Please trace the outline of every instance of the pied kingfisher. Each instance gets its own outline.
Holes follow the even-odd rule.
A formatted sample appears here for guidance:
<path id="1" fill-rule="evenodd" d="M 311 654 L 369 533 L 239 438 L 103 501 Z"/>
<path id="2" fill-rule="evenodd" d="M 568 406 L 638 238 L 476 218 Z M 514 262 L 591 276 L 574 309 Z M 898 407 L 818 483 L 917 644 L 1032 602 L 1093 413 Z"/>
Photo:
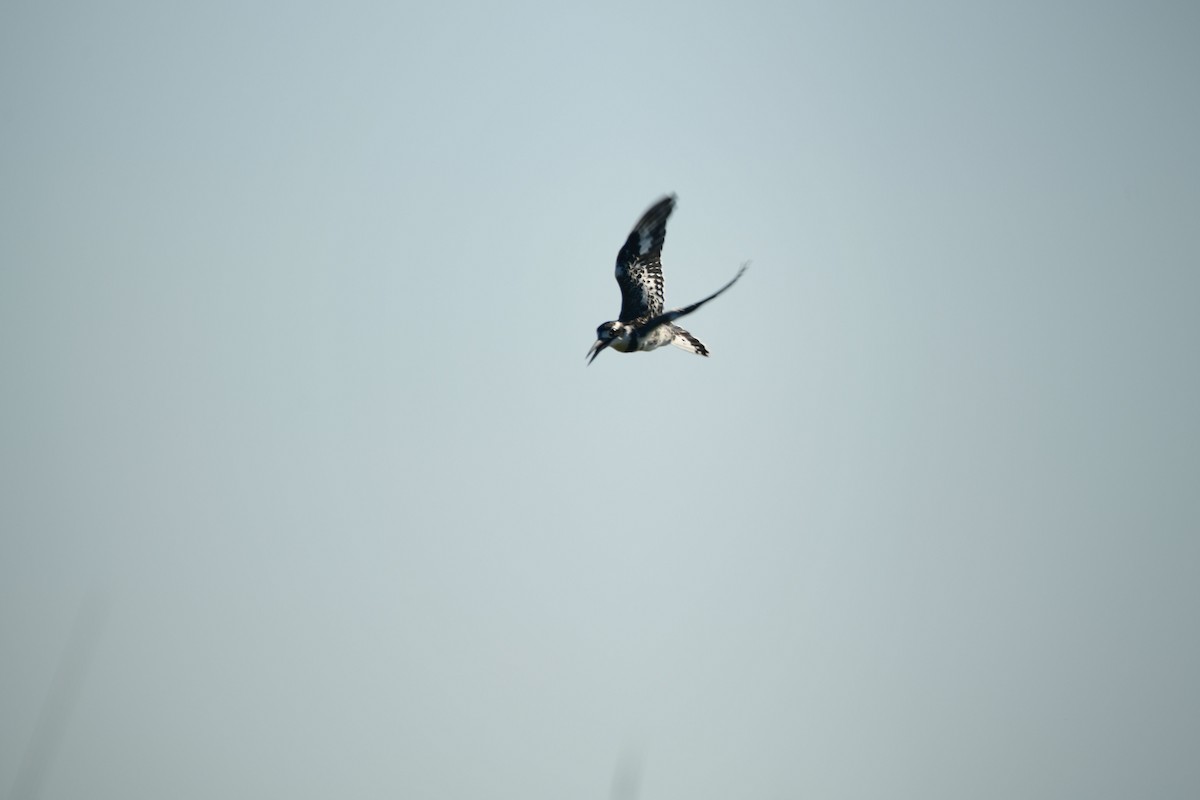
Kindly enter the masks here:
<path id="1" fill-rule="evenodd" d="M 615 273 L 622 295 L 622 303 L 619 320 L 602 323 L 597 329 L 597 340 L 588 352 L 589 365 L 604 348 L 611 347 L 620 352 L 648 351 L 669 344 L 702 356 L 709 354 L 705 345 L 689 332 L 672 322 L 696 310 L 728 289 L 741 277 L 749 263 L 743 264 L 732 280 L 716 292 L 693 304 L 669 311 L 663 312 L 663 280 L 661 264 L 661 252 L 665 238 L 666 223 L 675 206 L 675 195 L 669 195 L 656 202 L 636 224 L 617 256 Z"/>

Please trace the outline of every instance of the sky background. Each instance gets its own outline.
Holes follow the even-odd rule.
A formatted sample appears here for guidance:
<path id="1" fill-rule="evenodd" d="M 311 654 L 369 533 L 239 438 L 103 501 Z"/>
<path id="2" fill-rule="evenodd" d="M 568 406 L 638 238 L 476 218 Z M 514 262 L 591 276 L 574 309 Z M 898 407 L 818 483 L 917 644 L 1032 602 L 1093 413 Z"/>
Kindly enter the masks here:
<path id="1" fill-rule="evenodd" d="M 0 16 L 0 794 L 54 798 L 963 798 L 1195 798 L 1200 792 L 1200 14 L 1196 3 L 239 3 L 6 2 Z M 620 309 L 612 260 L 638 215 L 667 191 L 680 196 L 663 251 L 668 306 L 698 300 L 754 261 L 739 285 L 686 321 L 713 357 L 668 350 L 583 361 L 597 326 Z"/>

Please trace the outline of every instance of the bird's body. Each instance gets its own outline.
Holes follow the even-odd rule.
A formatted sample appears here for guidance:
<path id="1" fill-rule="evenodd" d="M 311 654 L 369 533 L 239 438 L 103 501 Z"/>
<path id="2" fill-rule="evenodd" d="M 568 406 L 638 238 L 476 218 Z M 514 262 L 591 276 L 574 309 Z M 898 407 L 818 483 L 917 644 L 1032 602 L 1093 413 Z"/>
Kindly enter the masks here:
<path id="1" fill-rule="evenodd" d="M 606 346 L 621 352 L 649 351 L 670 344 L 702 356 L 708 356 L 708 349 L 700 340 L 673 321 L 694 311 L 732 286 L 746 269 L 745 263 L 732 280 L 718 291 L 700 301 L 679 309 L 663 312 L 663 280 L 661 264 L 661 252 L 665 238 L 666 221 L 675 207 L 674 195 L 663 198 L 650 208 L 634 227 L 618 254 L 615 273 L 622 295 L 622 305 L 619 319 L 601 324 L 597 330 L 597 340 L 589 352 L 589 364 Z"/>
<path id="2" fill-rule="evenodd" d="M 617 326 L 612 332 L 611 348 L 619 352 L 649 351 L 672 343 L 688 351 L 707 356 L 708 352 L 705 345 L 684 329 L 671 323 L 662 324 L 642 335 L 638 335 L 638 319 L 631 323 Z M 649 320 L 641 320 L 643 324 Z"/>

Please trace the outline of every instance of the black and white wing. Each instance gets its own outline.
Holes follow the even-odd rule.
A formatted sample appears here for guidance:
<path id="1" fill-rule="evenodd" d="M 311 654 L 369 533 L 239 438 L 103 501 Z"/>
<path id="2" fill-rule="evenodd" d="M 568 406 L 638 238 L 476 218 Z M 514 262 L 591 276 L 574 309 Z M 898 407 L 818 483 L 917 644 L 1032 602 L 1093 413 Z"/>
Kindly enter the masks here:
<path id="1" fill-rule="evenodd" d="M 646 212 L 632 230 L 617 257 L 615 273 L 622 295 L 622 303 L 619 320 L 627 323 L 640 317 L 660 315 L 663 309 L 664 285 L 661 264 L 661 252 L 665 238 L 666 223 L 675 206 L 675 195 L 670 195 L 661 199 Z"/>
<path id="2" fill-rule="evenodd" d="M 678 318 L 690 314 L 732 287 L 748 268 L 749 262 L 742 264 L 737 273 L 728 283 L 712 294 L 696 302 L 681 308 L 671 310 L 664 313 L 660 313 L 639 325 L 635 330 L 637 337 L 644 337 L 648 335 L 661 325 L 672 323 Z M 701 355 L 707 355 L 707 351 L 699 341 L 695 340 L 694 344 L 705 350 Z M 689 333 L 689 338 L 694 339 Z"/>

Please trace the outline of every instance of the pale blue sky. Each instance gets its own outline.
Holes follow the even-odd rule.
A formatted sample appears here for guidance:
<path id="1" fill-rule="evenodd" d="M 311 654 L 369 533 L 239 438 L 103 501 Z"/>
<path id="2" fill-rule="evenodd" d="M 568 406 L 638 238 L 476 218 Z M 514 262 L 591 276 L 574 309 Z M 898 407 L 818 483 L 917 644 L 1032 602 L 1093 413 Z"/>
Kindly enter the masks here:
<path id="1" fill-rule="evenodd" d="M 8 793 L 33 757 L 42 798 L 256 797 L 607 798 L 619 763 L 639 762 L 639 798 L 1180 798 L 1200 795 L 1200 685 L 1200 359 L 1200 13 L 1192 3 L 631 4 L 63 3 L 8 3 L 0 12 L 0 792 Z M 714 355 L 605 353 L 584 368 L 595 327 L 619 310 L 612 260 L 634 220 L 664 192 L 680 195 L 663 254 L 668 305 L 700 299 L 752 258 L 746 278 L 687 322 Z M 53 736 L 44 732 L 77 614 L 101 596 L 107 609 Z"/>

